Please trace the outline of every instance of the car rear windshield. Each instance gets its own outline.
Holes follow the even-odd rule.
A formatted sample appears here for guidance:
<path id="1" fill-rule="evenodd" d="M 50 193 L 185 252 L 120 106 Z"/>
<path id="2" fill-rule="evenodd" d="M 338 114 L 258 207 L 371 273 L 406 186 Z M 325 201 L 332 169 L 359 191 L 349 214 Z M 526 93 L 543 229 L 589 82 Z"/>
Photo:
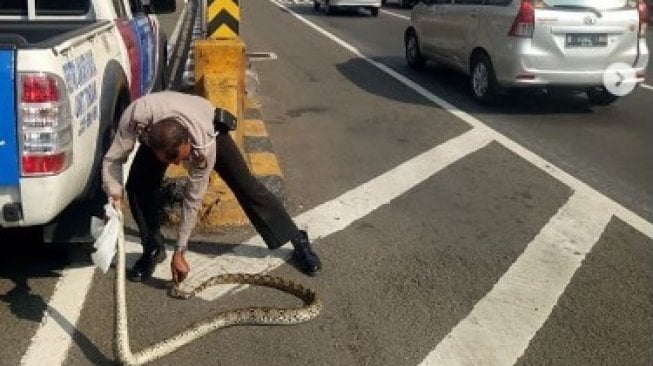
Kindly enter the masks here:
<path id="1" fill-rule="evenodd" d="M 554 7 L 584 8 L 605 9 L 613 9 L 622 8 L 626 6 L 629 0 L 544 0 L 544 2 L 547 6 Z"/>
<path id="2" fill-rule="evenodd" d="M 35 0 L 36 15 L 84 15 L 89 11 L 90 5 L 90 0 Z M 0 15 L 19 15 L 26 16 L 28 12 L 28 0 L 0 0 Z"/>

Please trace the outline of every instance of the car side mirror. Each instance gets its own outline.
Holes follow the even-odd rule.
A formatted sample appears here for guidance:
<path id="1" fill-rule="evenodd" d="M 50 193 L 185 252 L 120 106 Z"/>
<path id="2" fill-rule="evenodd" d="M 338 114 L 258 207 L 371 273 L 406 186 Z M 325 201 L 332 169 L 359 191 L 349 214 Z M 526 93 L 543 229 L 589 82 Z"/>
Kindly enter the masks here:
<path id="1" fill-rule="evenodd" d="M 176 0 L 143 0 L 143 5 L 145 8 L 147 13 L 156 14 L 168 14 L 176 12 Z"/>

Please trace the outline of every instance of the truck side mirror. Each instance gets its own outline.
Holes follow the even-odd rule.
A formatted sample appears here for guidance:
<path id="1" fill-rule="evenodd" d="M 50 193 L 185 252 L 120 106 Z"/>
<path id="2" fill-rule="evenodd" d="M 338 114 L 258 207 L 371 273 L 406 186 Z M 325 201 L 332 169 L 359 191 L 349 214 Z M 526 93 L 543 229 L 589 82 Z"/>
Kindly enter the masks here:
<path id="1" fill-rule="evenodd" d="M 143 4 L 146 9 L 147 13 L 160 14 L 168 14 L 176 12 L 176 0 L 143 0 Z"/>

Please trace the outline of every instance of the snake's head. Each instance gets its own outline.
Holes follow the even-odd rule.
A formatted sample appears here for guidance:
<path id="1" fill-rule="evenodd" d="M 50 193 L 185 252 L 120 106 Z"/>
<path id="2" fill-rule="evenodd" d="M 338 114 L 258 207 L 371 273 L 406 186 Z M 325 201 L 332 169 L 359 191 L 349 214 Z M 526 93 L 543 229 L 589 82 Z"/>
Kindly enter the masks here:
<path id="1" fill-rule="evenodd" d="M 182 290 L 178 284 L 174 284 L 174 285 L 170 287 L 168 291 L 168 295 L 174 298 L 180 299 L 184 299 L 184 300 L 188 299 L 192 297 L 192 294 Z"/>

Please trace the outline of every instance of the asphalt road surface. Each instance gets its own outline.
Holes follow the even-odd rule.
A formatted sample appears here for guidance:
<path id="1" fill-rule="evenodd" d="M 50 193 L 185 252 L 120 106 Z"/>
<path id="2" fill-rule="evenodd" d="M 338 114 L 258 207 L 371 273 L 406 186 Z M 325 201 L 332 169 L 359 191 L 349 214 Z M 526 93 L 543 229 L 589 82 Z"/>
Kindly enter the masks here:
<path id="1" fill-rule="evenodd" d="M 325 265 L 322 275 L 310 279 L 296 270 L 287 246 L 269 254 L 251 228 L 195 237 L 190 251 L 191 285 L 222 271 L 266 272 L 292 279 L 317 289 L 325 304 L 323 313 L 313 322 L 290 327 L 235 327 L 217 331 L 152 364 L 157 365 L 410 365 L 653 365 L 653 206 L 652 89 L 639 88 L 610 107 L 590 107 L 582 96 L 514 95 L 497 107 L 480 107 L 471 101 L 464 77 L 432 64 L 422 72 L 409 71 L 403 59 L 402 36 L 409 12 L 389 4 L 376 19 L 361 11 L 328 16 L 314 11 L 311 3 L 244 0 L 241 28 L 249 52 L 275 52 L 277 59 L 255 62 L 264 118 L 285 177 L 288 208 L 300 226 L 307 228 Z M 68 245 L 42 245 L 34 236 L 3 233 L 0 284 L 0 317 L 4 331 L 0 339 L 0 365 L 113 365 L 113 269 L 105 275 L 91 267 L 88 248 Z M 236 307 L 298 305 L 286 294 L 251 287 L 237 292 L 217 289 L 190 301 L 171 300 L 164 291 L 170 275 L 167 262 L 158 267 L 152 282 L 126 285 L 132 348 L 143 348 L 219 311 Z M 130 231 L 129 262 L 136 261 L 139 249 Z M 176 66 L 184 64 L 186 51 L 174 49 Z M 170 34 L 177 23 L 173 16 L 163 25 Z M 181 26 L 181 43 L 187 42 L 190 26 Z"/>

